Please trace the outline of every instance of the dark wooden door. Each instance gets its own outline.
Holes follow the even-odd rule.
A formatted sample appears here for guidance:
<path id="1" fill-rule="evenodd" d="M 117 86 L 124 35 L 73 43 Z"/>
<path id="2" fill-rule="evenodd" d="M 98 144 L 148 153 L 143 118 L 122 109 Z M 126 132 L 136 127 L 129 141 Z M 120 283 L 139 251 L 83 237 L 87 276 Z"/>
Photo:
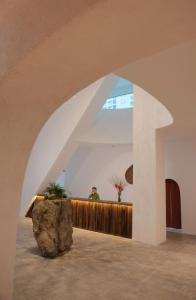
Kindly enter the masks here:
<path id="1" fill-rule="evenodd" d="M 166 179 L 166 223 L 167 227 L 179 229 L 181 229 L 181 203 L 180 190 L 178 185 L 177 182 L 171 179 Z"/>

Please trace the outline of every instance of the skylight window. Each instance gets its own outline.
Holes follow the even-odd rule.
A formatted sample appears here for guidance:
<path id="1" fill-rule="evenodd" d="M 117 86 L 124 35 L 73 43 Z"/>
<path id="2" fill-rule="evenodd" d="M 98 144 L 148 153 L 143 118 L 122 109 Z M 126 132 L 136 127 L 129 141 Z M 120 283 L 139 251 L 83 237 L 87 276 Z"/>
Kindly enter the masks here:
<path id="1" fill-rule="evenodd" d="M 127 94 L 114 97 L 108 98 L 103 106 L 103 109 L 113 109 L 111 110 L 124 109 L 133 108 L 134 104 L 133 93 L 129 93 L 131 94 Z"/>

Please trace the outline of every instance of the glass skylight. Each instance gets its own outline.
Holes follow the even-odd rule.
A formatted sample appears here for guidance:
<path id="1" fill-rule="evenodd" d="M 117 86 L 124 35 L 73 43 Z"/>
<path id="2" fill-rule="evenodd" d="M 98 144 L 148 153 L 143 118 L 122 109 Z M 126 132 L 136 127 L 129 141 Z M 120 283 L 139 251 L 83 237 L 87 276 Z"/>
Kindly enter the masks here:
<path id="1" fill-rule="evenodd" d="M 110 109 L 114 110 L 119 109 L 124 109 L 133 108 L 134 104 L 133 93 L 129 93 L 129 94 L 122 95 L 114 97 L 108 98 L 103 106 L 103 109 Z"/>

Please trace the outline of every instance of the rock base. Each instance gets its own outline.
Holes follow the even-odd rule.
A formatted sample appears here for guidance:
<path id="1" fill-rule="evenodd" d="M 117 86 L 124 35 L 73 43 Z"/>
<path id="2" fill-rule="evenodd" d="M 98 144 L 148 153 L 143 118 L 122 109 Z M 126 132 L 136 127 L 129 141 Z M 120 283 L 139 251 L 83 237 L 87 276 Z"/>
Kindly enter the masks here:
<path id="1" fill-rule="evenodd" d="M 41 252 L 42 256 L 47 257 L 53 258 L 59 255 L 61 255 L 66 251 L 68 251 L 73 243 L 72 234 L 73 234 L 72 223 L 72 214 L 71 201 L 68 199 L 62 199 L 58 200 L 46 200 L 36 203 L 34 207 L 32 212 L 33 230 L 35 238 L 37 242 L 38 247 Z"/>

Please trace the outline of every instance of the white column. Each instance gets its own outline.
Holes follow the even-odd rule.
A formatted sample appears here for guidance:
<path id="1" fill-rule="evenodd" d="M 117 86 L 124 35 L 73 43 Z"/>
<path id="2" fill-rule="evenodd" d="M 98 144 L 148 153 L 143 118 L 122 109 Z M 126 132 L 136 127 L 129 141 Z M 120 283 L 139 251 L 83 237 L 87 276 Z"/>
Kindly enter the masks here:
<path id="1" fill-rule="evenodd" d="M 134 165 L 134 197 L 133 220 L 133 239 L 150 244 L 156 245 L 166 240 L 166 224 L 165 193 L 164 170 L 164 161 L 163 140 L 161 136 L 160 130 L 155 129 L 164 126 L 171 122 L 171 116 L 164 106 L 161 104 L 153 97 L 138 86 L 134 86 L 134 95 L 135 105 L 134 110 L 133 143 Z"/>

